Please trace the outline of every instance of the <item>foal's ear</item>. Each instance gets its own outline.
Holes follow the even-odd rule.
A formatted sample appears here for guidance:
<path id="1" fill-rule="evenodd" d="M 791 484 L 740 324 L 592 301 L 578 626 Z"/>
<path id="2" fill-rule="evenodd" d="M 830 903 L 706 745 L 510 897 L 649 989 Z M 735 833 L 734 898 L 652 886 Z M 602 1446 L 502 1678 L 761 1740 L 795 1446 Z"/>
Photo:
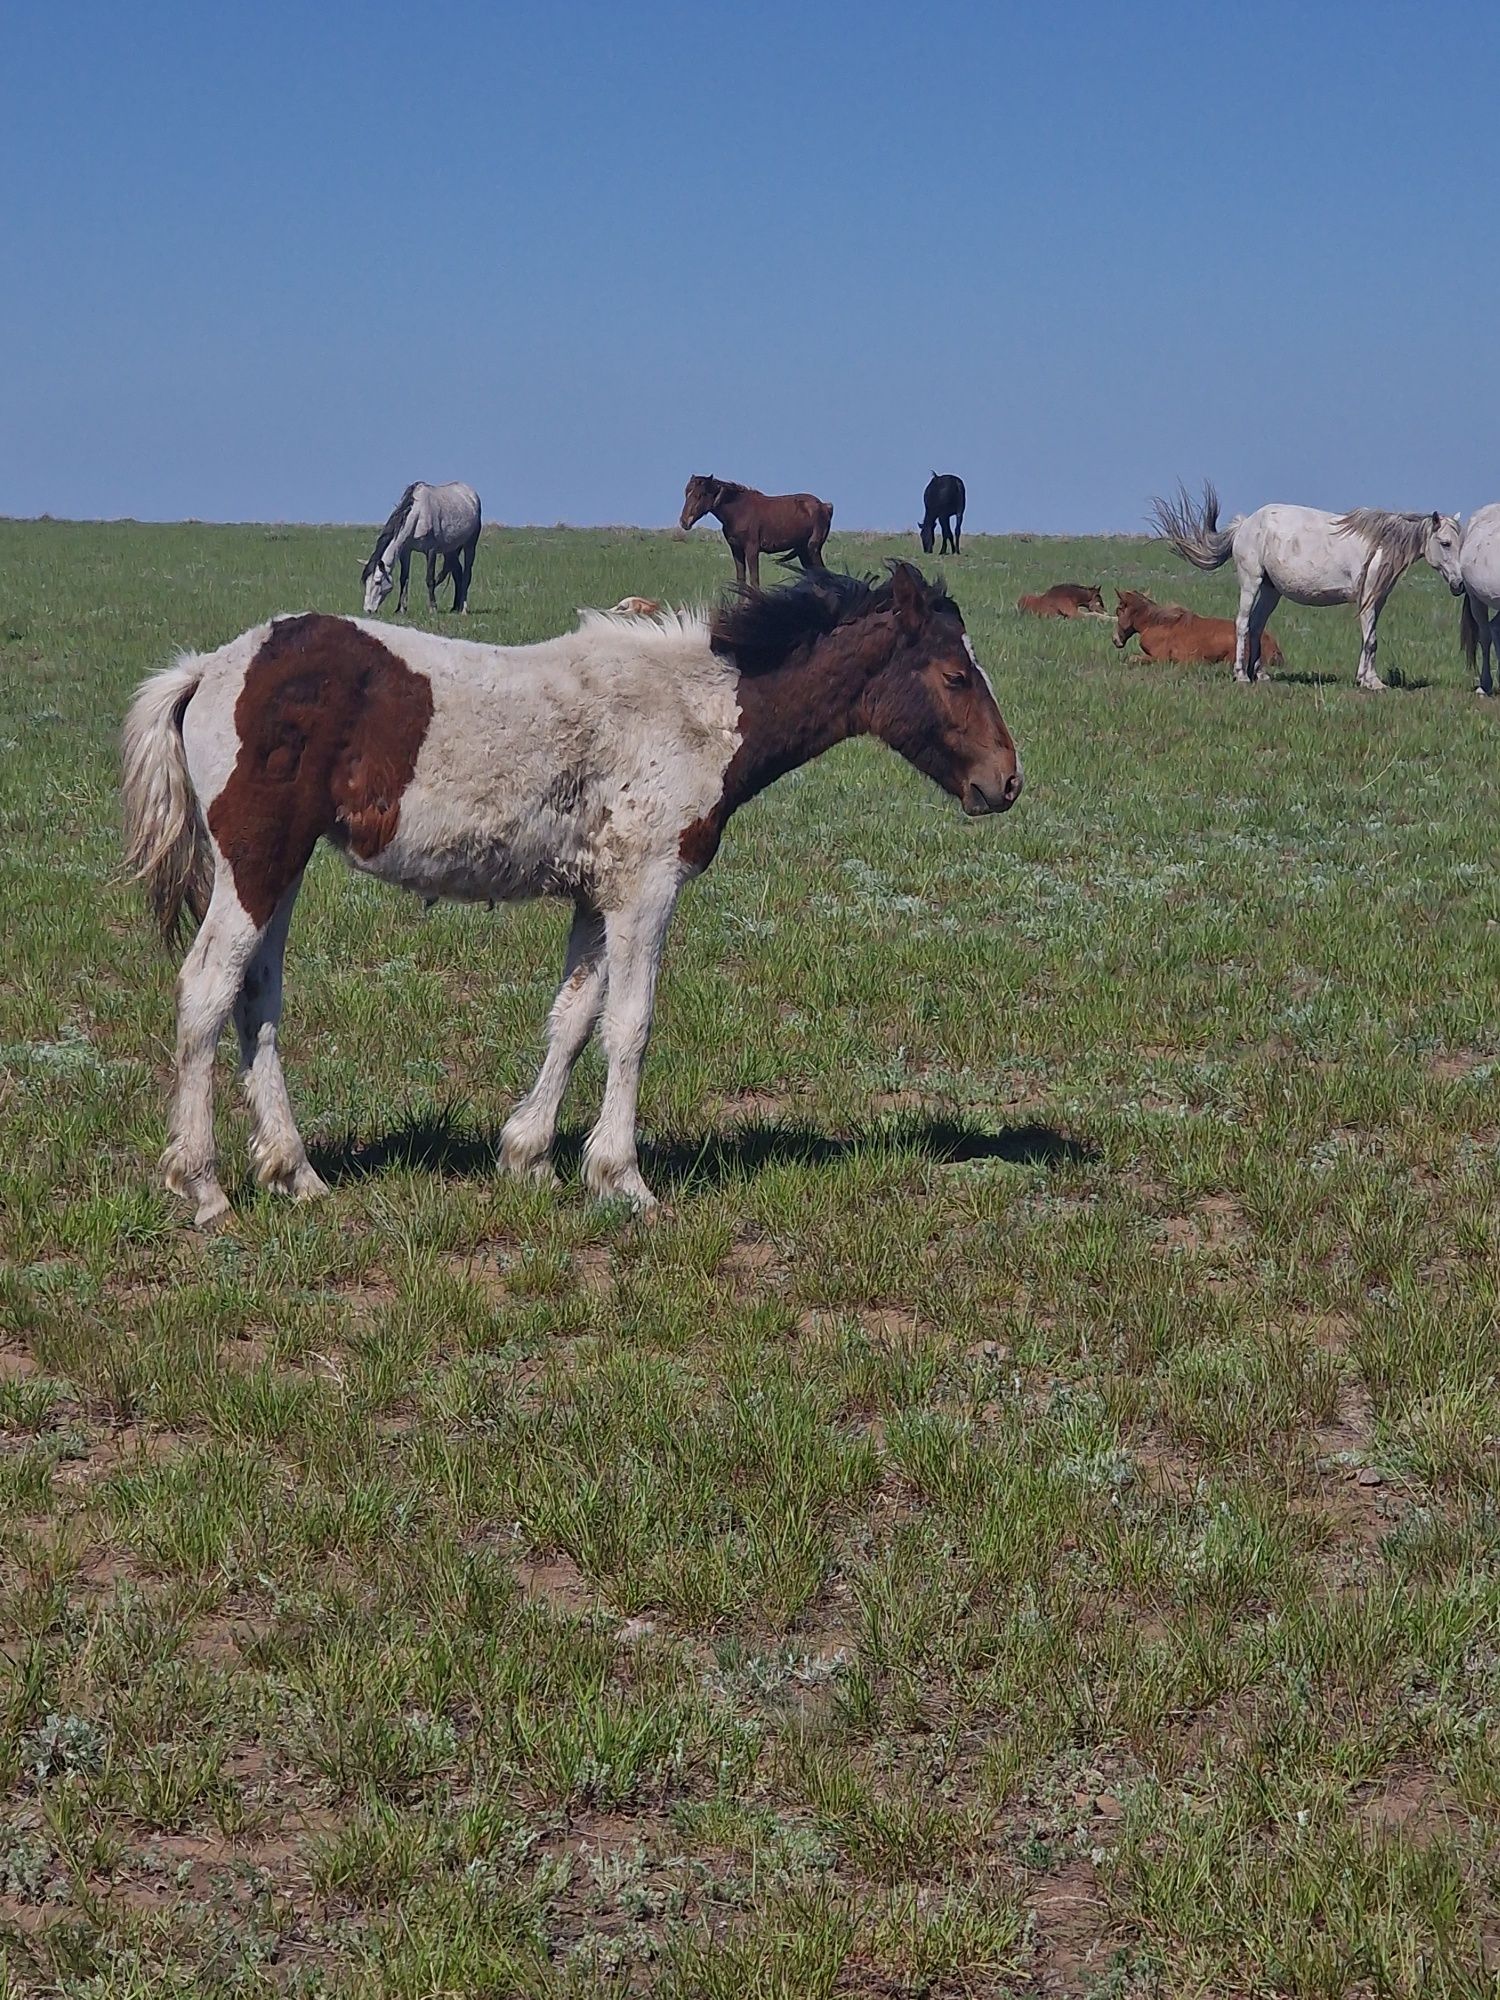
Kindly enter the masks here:
<path id="1" fill-rule="evenodd" d="M 892 604 L 898 628 L 909 635 L 918 631 L 924 621 L 926 610 L 926 585 L 921 573 L 909 562 L 895 562 L 891 570 Z"/>

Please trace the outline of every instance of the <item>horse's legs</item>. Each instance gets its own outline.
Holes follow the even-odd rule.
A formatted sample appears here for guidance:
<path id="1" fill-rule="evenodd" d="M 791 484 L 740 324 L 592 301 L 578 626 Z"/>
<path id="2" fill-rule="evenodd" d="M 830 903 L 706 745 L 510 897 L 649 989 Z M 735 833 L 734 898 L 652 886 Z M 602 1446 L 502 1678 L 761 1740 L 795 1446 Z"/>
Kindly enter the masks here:
<path id="1" fill-rule="evenodd" d="M 240 992 L 246 971 L 258 953 L 263 933 L 240 903 L 227 864 L 219 856 L 214 888 L 204 920 L 182 966 L 178 982 L 177 1039 L 174 1098 L 162 1166 L 168 1188 L 195 1203 L 195 1221 L 201 1228 L 217 1220 L 229 1207 L 216 1175 L 213 1124 L 212 1071 L 218 1039 Z"/>
<path id="2" fill-rule="evenodd" d="M 240 1047 L 241 1077 L 252 1118 L 250 1150 L 258 1184 L 302 1201 L 326 1192 L 326 1186 L 309 1164 L 289 1099 L 276 1043 L 282 1005 L 284 953 L 292 912 L 301 882 L 300 876 L 283 896 L 245 972 L 234 1012 Z"/>
<path id="3" fill-rule="evenodd" d="M 407 608 L 409 577 L 411 558 L 411 552 L 409 547 L 402 552 L 399 561 L 400 585 L 397 610 L 403 614 Z"/>
<path id="4" fill-rule="evenodd" d="M 607 986 L 601 1032 L 609 1066 L 601 1112 L 584 1148 L 584 1183 L 599 1197 L 623 1197 L 643 1211 L 656 1205 L 639 1172 L 636 1149 L 636 1115 L 640 1074 L 651 1025 L 657 976 L 665 937 L 680 885 L 675 874 L 648 881 L 641 895 L 627 910 L 606 913 Z"/>
<path id="5" fill-rule="evenodd" d="M 1368 691 L 1378 691 L 1386 686 L 1376 670 L 1377 635 L 1376 630 L 1380 615 L 1393 583 L 1384 583 L 1361 603 L 1359 609 L 1361 644 L 1356 676 L 1357 685 Z"/>
<path id="6" fill-rule="evenodd" d="M 1476 599 L 1471 592 L 1468 596 L 1468 610 L 1474 626 L 1480 663 L 1476 692 L 1487 697 L 1493 695 L 1493 682 L 1491 668 L 1492 647 L 1495 641 L 1494 616 L 1487 602 Z"/>
<path id="7" fill-rule="evenodd" d="M 455 593 L 454 612 L 467 614 L 469 593 L 477 549 L 477 534 L 459 554 L 459 569 L 455 573 Z"/>
<path id="8" fill-rule="evenodd" d="M 1240 596 L 1236 619 L 1236 638 L 1234 668 L 1234 677 L 1237 682 L 1248 682 L 1254 677 L 1250 662 L 1249 630 L 1252 607 L 1264 582 L 1263 575 L 1247 573 L 1240 570 Z"/>
<path id="9" fill-rule="evenodd" d="M 726 531 L 725 538 L 728 545 L 735 565 L 737 586 L 745 587 L 747 570 L 745 544 L 733 540 Z"/>
<path id="10" fill-rule="evenodd" d="M 745 575 L 751 588 L 759 590 L 760 584 L 760 548 L 758 542 L 749 539 L 744 546 L 743 564 Z"/>
<path id="11" fill-rule="evenodd" d="M 426 587 L 430 611 L 436 612 L 436 601 L 438 553 L 434 548 L 426 551 Z"/>
<path id="12" fill-rule="evenodd" d="M 1269 618 L 1279 602 L 1282 593 L 1267 578 L 1263 577 L 1251 606 L 1248 617 L 1246 655 L 1250 679 L 1259 678 L 1262 670 L 1261 655 L 1262 636 Z"/>
<path id="13" fill-rule="evenodd" d="M 961 554 L 961 536 L 963 520 L 963 512 L 961 509 L 955 517 L 953 536 L 953 552 L 955 556 Z"/>
<path id="14" fill-rule="evenodd" d="M 581 902 L 576 909 L 568 941 L 563 980 L 549 1016 L 547 1053 L 532 1089 L 510 1115 L 500 1137 L 500 1164 L 506 1172 L 544 1178 L 551 1176 L 547 1162 L 561 1105 L 574 1064 L 593 1031 L 605 994 L 604 920 L 597 911 Z"/>

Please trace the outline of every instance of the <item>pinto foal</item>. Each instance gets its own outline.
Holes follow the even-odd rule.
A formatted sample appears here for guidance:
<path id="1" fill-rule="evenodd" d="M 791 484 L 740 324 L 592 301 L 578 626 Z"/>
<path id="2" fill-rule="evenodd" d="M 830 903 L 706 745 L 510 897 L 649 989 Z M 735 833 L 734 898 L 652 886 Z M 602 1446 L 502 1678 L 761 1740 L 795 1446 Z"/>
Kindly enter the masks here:
<path id="1" fill-rule="evenodd" d="M 188 655 L 142 684 L 124 724 L 123 785 L 128 855 L 169 940 L 187 909 L 202 921 L 179 978 L 175 1096 L 163 1164 L 168 1186 L 191 1201 L 201 1226 L 228 1210 L 215 1165 L 211 1074 L 219 1035 L 233 1013 L 253 1126 L 251 1150 L 259 1182 L 303 1200 L 323 1192 L 295 1123 L 277 1049 L 285 939 L 304 870 L 320 837 L 358 869 L 427 897 L 513 901 L 563 892 L 576 910 L 539 1076 L 502 1131 L 501 1166 L 545 1178 L 559 1110 L 572 1067 L 601 1017 L 608 1068 L 602 1109 L 585 1145 L 584 1180 L 593 1193 L 654 1205 L 636 1163 L 636 1102 L 665 933 L 681 887 L 711 862 L 730 814 L 773 781 L 852 735 L 875 734 L 978 815 L 1007 810 L 1022 790 L 1019 757 L 952 599 L 904 562 L 879 583 L 822 572 L 779 592 L 743 595 L 716 613 L 585 614 L 578 629 L 537 645 L 499 648 L 316 613 L 277 618 L 206 656 Z"/>

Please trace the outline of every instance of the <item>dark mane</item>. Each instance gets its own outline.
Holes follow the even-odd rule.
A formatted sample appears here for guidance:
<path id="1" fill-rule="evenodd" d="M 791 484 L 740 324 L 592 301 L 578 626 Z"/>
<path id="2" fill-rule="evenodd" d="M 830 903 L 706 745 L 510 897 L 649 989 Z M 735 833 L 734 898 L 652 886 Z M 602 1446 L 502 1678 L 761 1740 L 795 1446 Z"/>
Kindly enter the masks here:
<path id="1" fill-rule="evenodd" d="M 405 490 L 396 506 L 377 536 L 374 547 L 362 571 L 362 580 L 368 578 L 373 571 L 383 551 L 394 537 L 404 521 L 413 501 L 416 482 L 412 482 Z"/>
<path id="2" fill-rule="evenodd" d="M 723 600 L 710 619 L 710 641 L 715 654 L 731 656 L 740 673 L 753 676 L 775 670 L 793 655 L 843 626 L 892 608 L 892 577 L 860 576 L 823 570 L 810 572 L 787 587 L 769 591 L 741 590 Z M 958 610 L 941 579 L 924 580 L 928 613 Z"/>

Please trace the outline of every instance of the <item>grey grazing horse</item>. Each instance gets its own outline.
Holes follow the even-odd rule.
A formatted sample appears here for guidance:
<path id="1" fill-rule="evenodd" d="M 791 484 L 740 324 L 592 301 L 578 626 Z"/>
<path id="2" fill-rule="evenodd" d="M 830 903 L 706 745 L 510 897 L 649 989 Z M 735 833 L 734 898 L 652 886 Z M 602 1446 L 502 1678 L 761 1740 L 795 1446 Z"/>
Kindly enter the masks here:
<path id="1" fill-rule="evenodd" d="M 1261 638 L 1267 620 L 1282 597 L 1312 607 L 1350 602 L 1358 607 L 1361 645 L 1356 679 L 1360 688 L 1378 690 L 1385 685 L 1375 670 L 1376 624 L 1392 588 L 1413 562 L 1423 557 L 1456 592 L 1460 587 L 1458 556 L 1460 533 L 1457 517 L 1362 508 L 1340 515 L 1311 508 L 1271 504 L 1218 529 L 1218 497 L 1211 483 L 1206 483 L 1200 511 L 1181 487 L 1174 502 L 1158 498 L 1151 504 L 1157 532 L 1197 569 L 1213 570 L 1233 557 L 1240 585 L 1234 673 L 1237 681 L 1254 681 L 1259 671 Z"/>
<path id="2" fill-rule="evenodd" d="M 436 610 L 437 560 L 443 557 L 446 577 L 454 583 L 453 611 L 465 612 L 477 545 L 482 524 L 480 499 L 472 487 L 459 482 L 435 486 L 419 481 L 409 485 L 377 537 L 374 549 L 362 569 L 365 615 L 377 613 L 393 587 L 392 568 L 399 565 L 398 613 L 406 610 L 411 556 L 414 550 L 427 555 L 426 581 L 429 607 Z"/>
<path id="3" fill-rule="evenodd" d="M 1461 618 L 1461 642 L 1471 673 L 1475 670 L 1481 644 L 1484 659 L 1477 675 L 1477 692 L 1489 697 L 1494 691 L 1491 664 L 1492 651 L 1500 645 L 1500 504 L 1489 504 L 1475 511 L 1464 528 L 1459 560 L 1463 595 Z"/>

